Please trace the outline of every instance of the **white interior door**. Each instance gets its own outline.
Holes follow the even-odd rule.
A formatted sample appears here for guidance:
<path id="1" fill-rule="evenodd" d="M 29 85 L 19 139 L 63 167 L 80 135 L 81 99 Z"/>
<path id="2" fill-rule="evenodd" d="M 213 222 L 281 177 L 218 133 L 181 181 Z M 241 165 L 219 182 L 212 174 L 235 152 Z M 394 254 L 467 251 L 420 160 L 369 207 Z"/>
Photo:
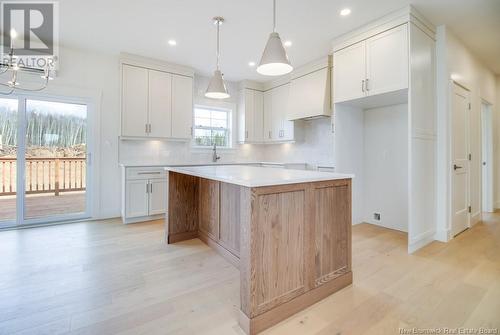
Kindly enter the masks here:
<path id="1" fill-rule="evenodd" d="M 494 208 L 493 203 L 493 136 L 492 127 L 493 123 L 492 116 L 491 105 L 483 102 L 481 106 L 482 140 L 482 210 L 485 212 L 493 212 Z"/>
<path id="2" fill-rule="evenodd" d="M 457 84 L 453 84 L 452 105 L 451 118 L 452 116 L 452 160 L 451 164 L 452 180 L 451 186 L 452 190 L 452 225 L 451 229 L 453 237 L 468 228 L 470 219 L 469 210 L 469 192 L 469 136 L 468 132 L 470 103 L 469 96 L 469 92 Z"/>

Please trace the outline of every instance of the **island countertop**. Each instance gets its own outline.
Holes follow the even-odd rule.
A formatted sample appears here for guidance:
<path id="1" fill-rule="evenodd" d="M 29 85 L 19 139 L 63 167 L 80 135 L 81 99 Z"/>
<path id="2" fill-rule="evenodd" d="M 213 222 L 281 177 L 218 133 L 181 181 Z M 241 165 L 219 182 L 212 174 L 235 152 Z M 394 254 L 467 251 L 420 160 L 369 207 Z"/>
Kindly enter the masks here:
<path id="1" fill-rule="evenodd" d="M 184 166 L 182 167 L 165 167 L 165 170 L 178 173 L 190 175 L 203 178 L 227 183 L 247 187 L 257 187 L 292 184 L 344 179 L 351 179 L 355 176 L 351 174 L 343 174 L 303 170 L 283 169 L 279 169 L 250 166 Z"/>

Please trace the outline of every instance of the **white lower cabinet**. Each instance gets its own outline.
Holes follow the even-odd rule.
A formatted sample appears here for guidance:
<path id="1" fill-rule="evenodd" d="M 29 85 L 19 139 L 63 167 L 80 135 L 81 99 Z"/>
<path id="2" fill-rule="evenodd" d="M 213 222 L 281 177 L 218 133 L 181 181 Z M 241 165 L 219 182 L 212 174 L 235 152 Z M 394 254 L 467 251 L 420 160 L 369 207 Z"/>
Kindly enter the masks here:
<path id="1" fill-rule="evenodd" d="M 153 179 L 149 181 L 149 215 L 158 215 L 166 213 L 167 199 L 167 179 Z"/>
<path id="2" fill-rule="evenodd" d="M 148 216 L 149 211 L 148 204 L 149 200 L 148 187 L 149 187 L 148 180 L 132 180 L 126 182 L 125 201 L 125 218 L 132 218 L 137 217 Z"/>
<path id="3" fill-rule="evenodd" d="M 129 168 L 123 167 L 122 221 L 125 223 L 130 223 L 146 221 L 160 218 L 167 212 L 168 200 L 167 202 L 168 180 L 165 171 L 161 168 L 153 168 L 149 167 L 139 168 Z"/>

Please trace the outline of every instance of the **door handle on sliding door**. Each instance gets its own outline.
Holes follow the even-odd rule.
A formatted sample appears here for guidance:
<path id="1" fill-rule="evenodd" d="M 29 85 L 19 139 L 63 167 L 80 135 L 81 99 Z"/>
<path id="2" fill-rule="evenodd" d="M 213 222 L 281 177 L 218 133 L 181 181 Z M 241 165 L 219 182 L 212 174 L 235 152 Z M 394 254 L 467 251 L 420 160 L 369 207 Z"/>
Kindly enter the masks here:
<path id="1" fill-rule="evenodd" d="M 455 170 L 464 168 L 461 166 L 457 166 L 455 163 L 453 167 L 454 169 Z"/>

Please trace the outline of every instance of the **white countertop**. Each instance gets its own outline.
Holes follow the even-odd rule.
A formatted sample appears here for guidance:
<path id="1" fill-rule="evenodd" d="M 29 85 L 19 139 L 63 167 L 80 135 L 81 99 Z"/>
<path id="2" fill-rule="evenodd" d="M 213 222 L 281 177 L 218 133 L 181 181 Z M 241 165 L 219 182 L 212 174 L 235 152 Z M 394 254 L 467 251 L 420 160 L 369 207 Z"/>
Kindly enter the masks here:
<path id="1" fill-rule="evenodd" d="M 281 169 L 273 169 L 261 167 L 249 166 L 226 165 L 218 166 L 201 166 L 165 167 L 165 170 L 199 177 L 247 187 L 255 187 L 279 185 L 342 179 L 350 179 L 355 176 L 351 174 L 344 174 L 303 170 Z"/>
<path id="2" fill-rule="evenodd" d="M 302 162 L 298 162 L 293 163 L 289 162 L 273 162 L 257 161 L 243 162 L 219 162 L 215 163 L 211 162 L 204 163 L 186 162 L 162 163 L 119 163 L 119 165 L 126 168 L 129 167 L 163 167 L 172 166 L 176 167 L 183 166 L 213 166 L 236 165 L 268 165 L 285 166 L 308 165 L 307 163 Z"/>

